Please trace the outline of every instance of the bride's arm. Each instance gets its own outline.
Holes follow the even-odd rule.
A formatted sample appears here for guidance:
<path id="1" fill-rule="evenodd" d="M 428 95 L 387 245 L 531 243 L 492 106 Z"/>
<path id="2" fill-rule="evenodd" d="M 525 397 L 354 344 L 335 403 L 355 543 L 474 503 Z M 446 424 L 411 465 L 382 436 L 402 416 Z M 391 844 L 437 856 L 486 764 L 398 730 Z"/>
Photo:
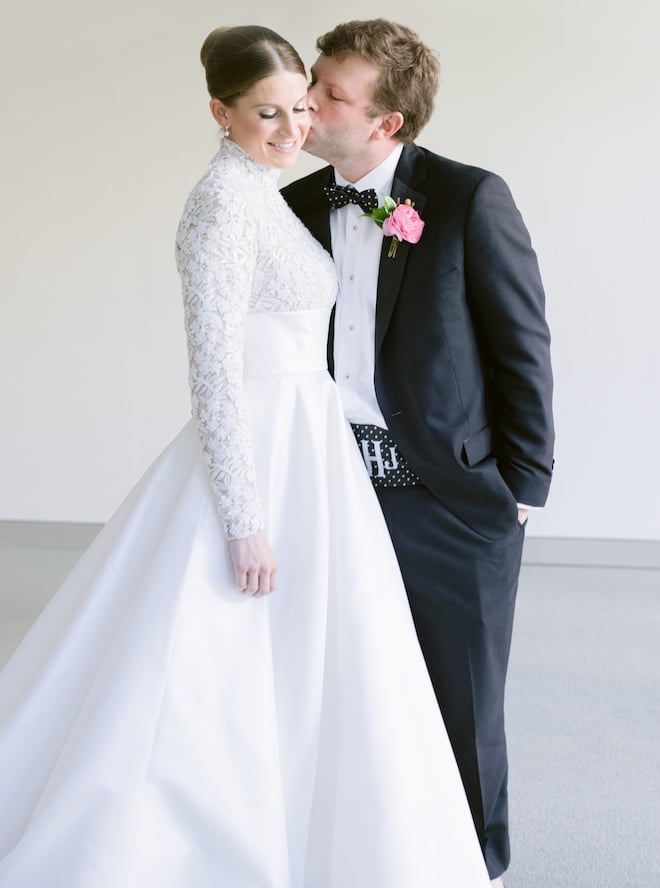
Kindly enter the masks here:
<path id="1" fill-rule="evenodd" d="M 264 521 L 257 487 L 252 447 L 245 416 L 243 400 L 243 360 L 245 317 L 248 310 L 256 259 L 254 226 L 240 197 L 229 200 L 208 176 L 194 190 L 187 203 L 177 234 L 177 264 L 182 281 L 189 362 L 189 377 L 193 415 L 198 431 L 205 461 L 226 538 L 235 541 L 229 546 L 236 569 L 237 584 L 251 592 L 255 591 L 255 574 L 274 571 L 274 558 L 263 533 Z"/>

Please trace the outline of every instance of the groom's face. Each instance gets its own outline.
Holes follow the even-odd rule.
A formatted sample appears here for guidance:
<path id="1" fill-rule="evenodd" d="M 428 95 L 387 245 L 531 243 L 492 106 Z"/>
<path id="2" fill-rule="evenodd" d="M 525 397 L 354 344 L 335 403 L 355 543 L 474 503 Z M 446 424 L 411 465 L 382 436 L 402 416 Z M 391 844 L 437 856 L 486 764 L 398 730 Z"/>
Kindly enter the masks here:
<path id="1" fill-rule="evenodd" d="M 347 163 L 352 163 L 369 152 L 373 133 L 379 128 L 380 118 L 373 116 L 371 112 L 374 89 L 379 73 L 375 65 L 358 55 L 350 54 L 342 57 L 320 56 L 311 68 L 311 79 L 307 101 L 311 124 L 304 150 L 327 161 L 340 169 Z"/>

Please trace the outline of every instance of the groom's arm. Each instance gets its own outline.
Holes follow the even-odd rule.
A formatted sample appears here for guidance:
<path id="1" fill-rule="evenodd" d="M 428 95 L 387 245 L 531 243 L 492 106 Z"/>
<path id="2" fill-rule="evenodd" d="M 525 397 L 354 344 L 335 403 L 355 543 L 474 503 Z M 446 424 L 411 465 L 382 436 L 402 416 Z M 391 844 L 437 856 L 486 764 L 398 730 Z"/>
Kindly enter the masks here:
<path id="1" fill-rule="evenodd" d="M 480 180 L 473 194 L 466 227 L 466 273 L 473 316 L 489 358 L 489 368 L 495 392 L 495 422 L 497 430 L 497 453 L 500 470 L 517 501 L 532 506 L 542 506 L 546 501 L 552 473 L 554 436 L 552 413 L 552 376 L 550 356 L 550 336 L 545 317 L 545 298 L 537 261 L 528 233 L 507 186 L 499 177 L 489 174 Z"/>

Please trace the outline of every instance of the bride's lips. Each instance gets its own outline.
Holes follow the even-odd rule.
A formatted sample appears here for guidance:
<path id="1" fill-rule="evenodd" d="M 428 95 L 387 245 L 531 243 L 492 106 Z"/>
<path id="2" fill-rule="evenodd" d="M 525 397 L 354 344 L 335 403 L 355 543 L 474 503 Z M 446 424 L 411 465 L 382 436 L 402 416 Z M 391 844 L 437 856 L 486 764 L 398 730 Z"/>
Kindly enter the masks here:
<path id="1" fill-rule="evenodd" d="M 290 153 L 295 150 L 299 147 L 299 141 L 300 140 L 296 139 L 279 142 L 268 142 L 269 146 L 273 148 L 277 151 L 281 153 Z"/>

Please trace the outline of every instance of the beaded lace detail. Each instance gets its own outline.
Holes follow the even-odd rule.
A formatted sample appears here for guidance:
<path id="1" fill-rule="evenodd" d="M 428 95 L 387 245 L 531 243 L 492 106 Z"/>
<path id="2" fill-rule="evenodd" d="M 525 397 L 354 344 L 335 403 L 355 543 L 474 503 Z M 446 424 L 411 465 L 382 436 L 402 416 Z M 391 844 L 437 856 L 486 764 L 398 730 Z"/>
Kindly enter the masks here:
<path id="1" fill-rule="evenodd" d="M 263 512 L 257 489 L 252 447 L 245 417 L 243 389 L 243 356 L 246 313 L 291 311 L 332 306 L 336 295 L 336 279 L 331 259 L 290 210 L 276 188 L 279 171 L 262 166 L 231 141 L 225 140 L 203 176 L 188 198 L 177 233 L 176 247 L 177 265 L 182 282 L 189 363 L 192 412 L 197 427 L 208 472 L 227 539 L 241 538 L 264 528 Z"/>

